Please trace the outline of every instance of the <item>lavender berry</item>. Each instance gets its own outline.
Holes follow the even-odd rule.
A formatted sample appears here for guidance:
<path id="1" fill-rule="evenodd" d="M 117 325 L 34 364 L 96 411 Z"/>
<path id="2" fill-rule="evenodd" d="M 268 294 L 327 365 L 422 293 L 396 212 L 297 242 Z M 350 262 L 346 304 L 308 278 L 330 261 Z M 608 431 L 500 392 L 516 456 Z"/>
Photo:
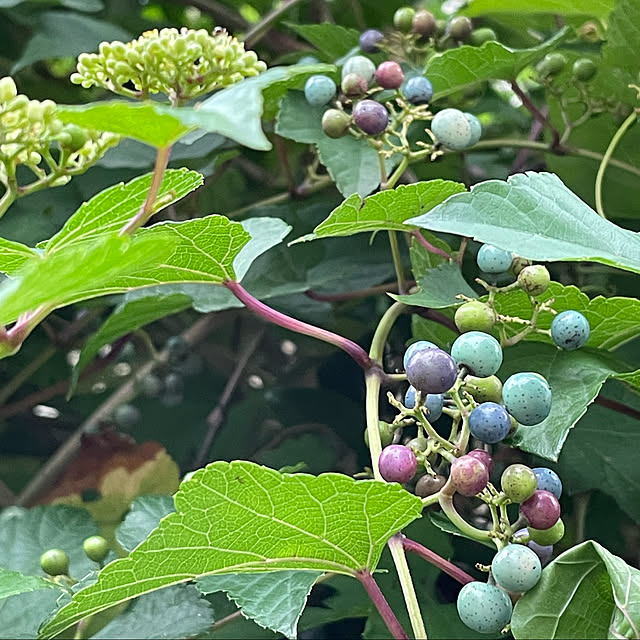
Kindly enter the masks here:
<path id="1" fill-rule="evenodd" d="M 387 109 L 381 104 L 373 100 L 366 99 L 357 103 L 352 113 L 355 124 L 364 132 L 370 135 L 378 135 L 385 130 L 389 122 L 389 115 Z"/>
<path id="2" fill-rule="evenodd" d="M 386 482 L 393 482 L 406 483 L 415 475 L 417 468 L 417 460 L 413 451 L 409 448 L 403 445 L 396 445 L 392 444 L 383 449 L 379 459 L 379 465 L 380 473 Z"/>
<path id="3" fill-rule="evenodd" d="M 407 364 L 406 369 L 407 378 L 410 384 L 425 394 L 437 394 L 447 392 L 453 385 L 457 377 L 457 368 L 454 359 L 445 351 L 437 349 L 427 349 L 418 351 L 412 355 Z"/>
<path id="4" fill-rule="evenodd" d="M 359 45 L 362 50 L 367 53 L 375 53 L 379 51 L 378 45 L 381 43 L 384 38 L 384 34 L 380 31 L 376 29 L 367 29 L 359 36 Z"/>
<path id="5" fill-rule="evenodd" d="M 405 371 L 409 360 L 414 353 L 420 350 L 431 348 L 438 348 L 437 345 L 432 342 L 424 340 L 420 340 L 410 345 L 406 350 L 403 359 L 403 364 Z"/>

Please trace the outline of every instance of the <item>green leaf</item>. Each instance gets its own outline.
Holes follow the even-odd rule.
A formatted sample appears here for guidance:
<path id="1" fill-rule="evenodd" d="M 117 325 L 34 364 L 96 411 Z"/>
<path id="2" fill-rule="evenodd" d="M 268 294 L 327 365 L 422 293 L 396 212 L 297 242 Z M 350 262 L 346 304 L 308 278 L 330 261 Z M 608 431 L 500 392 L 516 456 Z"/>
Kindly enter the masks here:
<path id="1" fill-rule="evenodd" d="M 38 630 L 43 621 L 55 610 L 60 592 L 49 588 L 28 593 L 25 593 L 0 600 L 0 628 L 10 631 L 11 638 L 22 639 L 33 639 L 38 637 Z"/>
<path id="2" fill-rule="evenodd" d="M 587 15 L 601 18 L 605 18 L 610 13 L 614 6 L 616 0 L 542 0 L 532 3 L 527 0 L 501 0 L 498 4 L 492 0 L 472 0 L 471 5 L 462 12 L 468 16 L 475 16 L 487 14 L 512 13 L 519 14 L 530 14 L 547 13 L 571 16 L 576 15 Z"/>
<path id="3" fill-rule="evenodd" d="M 443 263 L 446 259 L 442 256 L 429 251 L 414 237 L 411 239 L 410 252 L 411 265 L 414 278 L 418 281 L 431 269 Z M 430 244 L 442 250 L 451 256 L 454 250 L 443 240 L 434 234 L 423 230 L 422 234 Z"/>
<path id="4" fill-rule="evenodd" d="M 442 348 L 448 349 L 459 334 L 457 331 L 453 331 L 451 328 L 433 320 L 423 318 L 416 314 L 412 314 L 411 323 L 412 321 L 412 335 L 415 340 L 427 340 L 433 342 Z M 453 309 L 448 309 L 441 312 L 447 315 L 453 323 Z"/>
<path id="5" fill-rule="evenodd" d="M 544 569 L 540 582 L 517 602 L 512 617 L 512 631 L 516 639 L 542 638 L 561 639 L 637 638 L 640 625 L 640 571 L 628 565 L 620 558 L 610 553 L 595 541 L 586 541 L 562 554 Z"/>
<path id="6" fill-rule="evenodd" d="M 560 42 L 566 38 L 569 29 L 564 29 L 547 41 L 533 48 L 519 50 L 511 49 L 497 42 L 492 41 L 484 43 L 481 47 L 467 45 L 445 51 L 430 58 L 425 69 L 425 74 L 432 82 L 434 89 L 434 101 L 446 96 L 468 85 L 492 79 L 514 80 L 521 70 L 544 57 L 548 52 L 556 48 Z"/>
<path id="7" fill-rule="evenodd" d="M 452 523 L 446 515 L 442 512 L 435 512 L 433 513 L 429 513 L 429 519 L 433 525 L 442 531 L 451 535 L 462 537 L 474 541 L 475 543 L 482 544 L 493 550 L 495 546 L 491 541 L 479 541 L 468 536 Z"/>
<path id="8" fill-rule="evenodd" d="M 36 591 L 43 589 L 60 589 L 60 587 L 51 581 L 43 578 L 24 574 L 14 571 L 8 571 L 0 566 L 0 599 L 7 598 L 19 594 Z"/>
<path id="9" fill-rule="evenodd" d="M 309 240 L 322 237 L 348 236 L 357 233 L 384 230 L 410 231 L 415 227 L 404 222 L 416 212 L 425 213 L 451 196 L 465 190 L 464 185 L 451 181 L 439 179 L 407 185 L 402 185 L 392 190 L 385 190 L 365 198 L 355 193 L 351 195 L 330 213 L 328 217 L 314 229 L 314 233 L 299 240 Z"/>
<path id="10" fill-rule="evenodd" d="M 454 262 L 447 262 L 428 270 L 419 282 L 419 292 L 408 295 L 399 295 L 389 294 L 395 299 L 408 305 L 431 308 L 442 308 L 463 302 L 456 297 L 461 294 L 475 299 L 476 293 L 467 283 L 463 277 L 459 266 Z"/>
<path id="11" fill-rule="evenodd" d="M 616 360 L 608 354 L 582 349 L 575 351 L 563 351 L 552 346 L 538 343 L 524 343 L 505 350 L 505 360 L 499 372 L 501 380 L 505 380 L 509 375 L 521 371 L 531 371 L 539 373 L 546 378 L 552 389 L 552 406 L 550 415 L 541 423 L 531 426 L 519 425 L 512 439 L 514 444 L 524 450 L 548 459 L 556 461 L 569 431 L 585 413 L 588 407 L 598 394 L 604 382 L 611 377 L 616 377 L 629 371 L 630 367 Z"/>
<path id="12" fill-rule="evenodd" d="M 176 585 L 169 588 L 146 594 L 136 599 L 126 611 L 115 618 L 99 631 L 90 637 L 96 640 L 156 639 L 161 640 L 173 638 L 187 638 L 201 634 L 208 630 L 215 621 L 214 610 L 193 585 Z"/>
<path id="13" fill-rule="evenodd" d="M 232 574 L 208 576 L 198 579 L 197 586 L 202 593 L 206 594 L 225 591 L 230 599 L 234 601 L 245 617 L 252 619 L 261 626 L 282 634 L 289 638 L 297 639 L 297 627 L 311 589 L 322 573 L 309 571 L 278 571 L 276 572 L 244 575 Z"/>
<path id="14" fill-rule="evenodd" d="M 49 240 L 38 245 L 49 253 L 75 243 L 92 239 L 100 235 L 117 232 L 139 211 L 144 204 L 151 183 L 152 173 L 136 178 L 129 182 L 116 184 L 102 191 L 81 206 L 68 220 L 59 232 Z M 175 202 L 203 184 L 202 174 L 184 169 L 168 169 L 165 173 L 157 198 L 163 202 L 163 208 Z"/>
<path id="15" fill-rule="evenodd" d="M 27 246 L 20 243 L 11 241 L 4 238 L 0 238 L 0 272 L 8 275 L 12 275 L 23 267 L 27 261 L 39 255 L 39 252 Z"/>
<path id="16" fill-rule="evenodd" d="M 326 474 L 316 477 L 303 474 L 286 475 L 245 461 L 216 462 L 196 472 L 189 481 L 183 482 L 175 498 L 177 512 L 166 517 L 152 534 L 126 558 L 115 561 L 103 569 L 96 584 L 78 593 L 41 631 L 43 636 L 54 636 L 84 617 L 131 598 L 153 590 L 209 574 L 253 572 L 300 569 L 351 574 L 364 567 L 374 569 L 389 537 L 420 516 L 423 503 L 396 484 L 354 480 L 337 474 Z M 210 533 L 215 530 L 215 547 Z"/>
<path id="17" fill-rule="evenodd" d="M 172 496 L 158 495 L 148 495 L 138 497 L 133 501 L 130 509 L 116 531 L 116 540 L 127 552 L 131 551 L 147 538 L 150 533 L 157 527 L 161 519 L 175 510 Z"/>
<path id="18" fill-rule="evenodd" d="M 491 180 L 475 185 L 470 193 L 462 193 L 455 195 L 426 214 L 410 219 L 407 223 L 431 230 L 469 236 L 481 242 L 486 242 L 513 252 L 522 257 L 539 261 L 593 261 L 640 273 L 640 235 L 622 228 L 602 218 L 576 196 L 554 174 L 529 172 L 512 176 L 506 181 Z"/>
<path id="19" fill-rule="evenodd" d="M 359 45 L 359 32 L 354 29 L 344 27 L 337 24 L 326 23 L 316 24 L 308 24 L 300 25 L 290 22 L 285 24 L 296 33 L 310 43 L 321 52 L 326 55 L 329 60 L 337 60 Z"/>
<path id="20" fill-rule="evenodd" d="M 79 580 L 97 565 L 86 557 L 82 548 L 84 539 L 97 533 L 97 527 L 87 511 L 60 505 L 39 506 L 29 510 L 17 507 L 6 508 L 0 515 L 0 567 L 12 571 L 17 571 L 23 574 L 37 576 L 44 575 L 40 566 L 40 557 L 47 549 L 56 548 L 64 550 L 70 557 L 70 574 Z"/>

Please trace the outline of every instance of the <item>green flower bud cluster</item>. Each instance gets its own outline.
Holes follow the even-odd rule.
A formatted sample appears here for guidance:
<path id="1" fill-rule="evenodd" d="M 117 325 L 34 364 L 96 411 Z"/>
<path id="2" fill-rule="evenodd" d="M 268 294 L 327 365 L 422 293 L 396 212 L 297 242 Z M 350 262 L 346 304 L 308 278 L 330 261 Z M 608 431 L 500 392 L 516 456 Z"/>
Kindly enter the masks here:
<path id="1" fill-rule="evenodd" d="M 71 77 L 71 81 L 84 87 L 100 86 L 120 95 L 145 98 L 152 94 L 161 93 L 167 95 L 173 104 L 177 104 L 217 89 L 234 84 L 246 77 L 256 76 L 266 69 L 266 64 L 259 60 L 254 51 L 245 51 L 244 44 L 228 34 L 224 29 L 218 29 L 211 34 L 204 29 L 194 30 L 183 27 L 179 30 L 174 28 L 156 29 L 145 32 L 138 38 L 126 44 L 118 41 L 101 43 L 97 54 L 81 54 L 78 59 L 77 70 Z"/>

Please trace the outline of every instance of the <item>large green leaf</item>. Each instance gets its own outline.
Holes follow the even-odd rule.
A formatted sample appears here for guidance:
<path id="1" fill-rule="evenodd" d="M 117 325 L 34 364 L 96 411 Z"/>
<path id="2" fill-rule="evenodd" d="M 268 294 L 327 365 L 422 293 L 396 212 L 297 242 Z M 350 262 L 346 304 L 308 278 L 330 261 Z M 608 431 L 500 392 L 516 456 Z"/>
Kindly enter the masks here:
<path id="1" fill-rule="evenodd" d="M 326 22 L 319 24 L 306 24 L 300 25 L 292 23 L 287 23 L 287 26 L 310 43 L 321 52 L 326 55 L 329 60 L 337 60 L 359 45 L 359 34 L 357 30 L 344 27 L 338 24 L 333 24 Z"/>
<path id="2" fill-rule="evenodd" d="M 4 629 L 11 638 L 30 640 L 37 638 L 38 629 L 43 621 L 55 610 L 60 591 L 52 589 L 43 589 L 37 591 L 16 595 L 0 600 L 0 628 Z"/>
<path id="3" fill-rule="evenodd" d="M 11 275 L 22 268 L 28 260 L 39 255 L 39 252 L 21 243 L 11 241 L 4 238 L 0 238 L 0 273 Z"/>
<path id="4" fill-rule="evenodd" d="M 152 173 L 136 178 L 130 182 L 117 184 L 102 191 L 81 206 L 68 220 L 59 232 L 41 245 L 49 253 L 78 242 L 86 241 L 101 235 L 119 231 L 143 206 L 151 183 Z M 202 174 L 184 169 L 169 169 L 165 173 L 157 198 L 162 200 L 164 206 L 168 206 L 199 187 L 203 181 Z"/>
<path id="5" fill-rule="evenodd" d="M 566 37 L 567 31 L 563 30 L 547 41 L 534 48 L 518 50 L 511 49 L 497 42 L 490 41 L 479 47 L 469 45 L 447 50 L 429 59 L 425 69 L 425 74 L 432 82 L 434 89 L 434 101 L 446 96 L 465 86 L 492 79 L 514 80 L 522 69 L 542 58 Z"/>
<path id="6" fill-rule="evenodd" d="M 554 174 L 528 172 L 511 176 L 507 181 L 492 180 L 478 184 L 470 192 L 455 195 L 426 214 L 409 219 L 408 223 L 427 229 L 469 236 L 513 252 L 522 257 L 540 261 L 593 261 L 640 273 L 640 234 L 623 229 L 602 218 L 575 195 Z"/>
<path id="7" fill-rule="evenodd" d="M 628 565 L 620 558 L 610 553 L 595 541 L 586 541 L 562 554 L 544 569 L 540 582 L 517 602 L 512 617 L 512 633 L 517 640 L 539 638 L 564 639 L 638 638 L 640 625 L 640 571 Z"/>
<path id="8" fill-rule="evenodd" d="M 16 571 L 8 571 L 0 566 L 0 599 L 7 598 L 16 595 L 50 588 L 59 589 L 60 587 L 53 582 L 37 576 L 29 575 L 25 575 Z"/>
<path id="9" fill-rule="evenodd" d="M 502 0 L 498 3 L 491 0 L 472 0 L 470 6 L 463 11 L 467 16 L 476 16 L 486 14 L 508 13 L 525 14 L 547 13 L 565 15 L 587 15 L 604 18 L 610 13 L 614 6 L 616 0 L 540 0 L 534 3 L 524 0 Z"/>
<path id="10" fill-rule="evenodd" d="M 127 552 L 131 551 L 146 539 L 149 534 L 157 527 L 161 519 L 175 510 L 172 496 L 158 495 L 147 495 L 136 498 L 133 502 L 129 511 L 116 531 L 116 538 L 118 542 Z"/>
<path id="11" fill-rule="evenodd" d="M 505 360 L 499 373 L 503 380 L 511 374 L 522 371 L 531 371 L 539 373 L 547 379 L 552 389 L 552 406 L 550 415 L 541 423 L 531 426 L 520 425 L 513 436 L 513 443 L 524 450 L 554 461 L 557 459 L 569 431 L 584 414 L 599 392 L 604 382 L 611 377 L 617 377 L 630 371 L 631 367 L 612 358 L 609 354 L 583 349 L 575 351 L 563 351 L 552 346 L 538 343 L 523 343 L 505 350 Z"/>
<path id="12" fill-rule="evenodd" d="M 328 217 L 314 229 L 314 233 L 304 237 L 300 240 L 309 240 L 322 237 L 345 236 L 357 233 L 384 230 L 411 231 L 415 227 L 404 222 L 407 218 L 413 216 L 415 211 L 426 213 L 451 195 L 465 191 L 464 185 L 451 181 L 439 179 L 407 185 L 402 185 L 392 190 L 385 190 L 365 198 L 355 193 L 350 196 L 334 209 Z"/>
<path id="13" fill-rule="evenodd" d="M 166 517 L 149 537 L 127 557 L 109 564 L 102 571 L 96 584 L 78 593 L 42 630 L 42 636 L 54 636 L 84 617 L 147 592 L 209 574 L 238 573 L 300 569 L 351 574 L 362 568 L 375 568 L 385 543 L 390 536 L 420 516 L 422 505 L 420 500 L 404 491 L 399 485 L 368 481 L 357 482 L 350 478 L 336 474 L 326 474 L 316 477 L 303 474 L 285 475 L 246 461 L 216 462 L 196 472 L 191 479 L 183 483 L 175 498 L 177 512 Z"/>

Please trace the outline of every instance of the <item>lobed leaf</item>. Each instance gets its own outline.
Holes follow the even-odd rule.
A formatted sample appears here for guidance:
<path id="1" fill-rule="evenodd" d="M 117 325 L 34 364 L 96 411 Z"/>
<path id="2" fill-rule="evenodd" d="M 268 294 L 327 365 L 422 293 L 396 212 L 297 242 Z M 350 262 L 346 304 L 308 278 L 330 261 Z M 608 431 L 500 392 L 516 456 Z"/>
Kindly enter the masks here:
<path id="1" fill-rule="evenodd" d="M 53 582 L 42 577 L 30 575 L 25 575 L 16 571 L 10 571 L 0 567 L 0 600 L 16 595 L 46 589 L 60 589 L 60 587 Z"/>

